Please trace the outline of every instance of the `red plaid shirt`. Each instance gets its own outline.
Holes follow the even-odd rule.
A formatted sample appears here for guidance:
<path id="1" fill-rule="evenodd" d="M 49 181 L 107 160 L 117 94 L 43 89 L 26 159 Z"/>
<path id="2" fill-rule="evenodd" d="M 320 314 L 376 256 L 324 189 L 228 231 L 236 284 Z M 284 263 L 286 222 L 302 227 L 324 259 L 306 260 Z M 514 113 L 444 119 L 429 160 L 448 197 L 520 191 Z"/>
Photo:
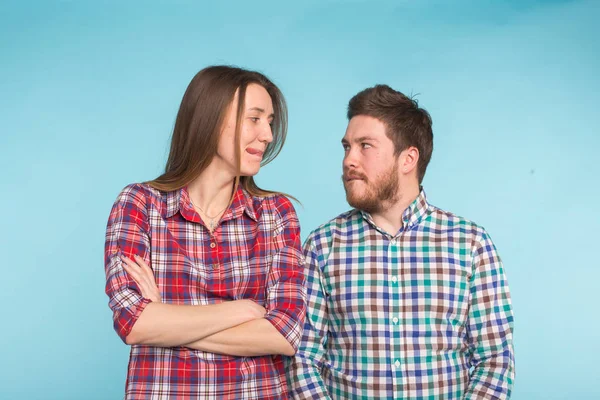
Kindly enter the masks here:
<path id="1" fill-rule="evenodd" d="M 137 285 L 125 272 L 119 259 L 121 253 L 128 257 L 138 254 L 151 266 L 164 303 L 196 305 L 205 305 L 240 299 L 251 299 L 267 309 L 266 319 L 297 349 L 305 312 L 305 293 L 298 219 L 290 201 L 280 194 L 264 198 L 252 197 L 239 187 L 231 205 L 212 235 L 201 222 L 199 215 L 193 208 L 186 188 L 171 192 L 162 192 L 143 184 L 135 184 L 126 187 L 117 198 L 108 221 L 105 249 L 106 292 L 110 299 L 109 304 L 114 314 L 114 327 L 123 341 L 150 300 L 143 297 Z M 160 347 L 132 345 L 126 387 L 126 398 L 178 399 L 199 398 L 240 399 L 282 399 L 288 397 L 282 356 L 236 357 L 205 352 L 184 347 Z"/>

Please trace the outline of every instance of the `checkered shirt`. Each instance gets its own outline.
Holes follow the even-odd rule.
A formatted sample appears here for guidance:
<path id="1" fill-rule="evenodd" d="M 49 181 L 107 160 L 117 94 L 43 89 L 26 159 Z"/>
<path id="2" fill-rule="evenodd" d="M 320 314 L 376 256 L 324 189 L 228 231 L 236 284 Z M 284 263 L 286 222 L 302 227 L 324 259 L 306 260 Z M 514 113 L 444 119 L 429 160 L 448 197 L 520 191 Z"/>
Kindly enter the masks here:
<path id="1" fill-rule="evenodd" d="M 205 228 L 192 205 L 186 188 L 171 192 L 162 192 L 143 184 L 134 184 L 127 187 L 120 193 L 111 211 L 107 227 L 105 251 L 106 291 L 113 314 L 114 327 L 123 341 L 150 300 L 142 297 L 140 289 L 123 269 L 118 255 L 132 256 L 137 253 L 152 267 L 164 304 L 205 305 L 240 299 L 250 299 L 267 308 L 266 318 L 296 349 L 300 340 L 305 308 L 305 294 L 298 220 L 291 202 L 281 194 L 264 198 L 252 197 L 239 187 L 231 205 L 225 212 L 214 233 Z M 236 357 L 205 352 L 184 347 L 162 347 L 132 345 L 126 387 L 126 399 L 287 399 L 287 389 L 282 356 Z"/>
<path id="2" fill-rule="evenodd" d="M 428 204 L 422 190 L 418 197 L 404 212 L 402 228 L 393 236 L 376 226 L 369 214 L 355 210 L 344 213 L 311 233 L 304 246 L 308 293 L 306 322 L 299 350 L 288 366 L 288 378 L 292 399 L 509 399 L 514 379 L 514 356 L 512 342 L 513 317 L 509 292 L 503 266 L 490 237 L 484 229 L 471 222 Z"/>

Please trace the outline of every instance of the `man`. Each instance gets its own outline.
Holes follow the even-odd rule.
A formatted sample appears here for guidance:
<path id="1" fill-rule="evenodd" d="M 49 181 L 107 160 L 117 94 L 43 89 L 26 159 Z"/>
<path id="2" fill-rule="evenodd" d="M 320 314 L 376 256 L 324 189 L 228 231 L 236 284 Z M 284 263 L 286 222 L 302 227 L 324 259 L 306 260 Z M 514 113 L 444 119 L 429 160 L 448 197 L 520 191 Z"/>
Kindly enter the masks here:
<path id="1" fill-rule="evenodd" d="M 360 92 L 350 100 L 348 111 L 349 124 L 342 142 L 344 148 L 343 181 L 348 202 L 354 209 L 342 214 L 311 233 L 304 246 L 308 294 L 306 323 L 300 348 L 287 369 L 292 398 L 333 399 L 369 398 L 375 399 L 509 399 L 514 379 L 514 358 L 512 342 L 513 319 L 508 288 L 502 264 L 490 237 L 481 226 L 428 204 L 421 184 L 434 146 L 430 115 L 414 101 L 384 84 Z"/>

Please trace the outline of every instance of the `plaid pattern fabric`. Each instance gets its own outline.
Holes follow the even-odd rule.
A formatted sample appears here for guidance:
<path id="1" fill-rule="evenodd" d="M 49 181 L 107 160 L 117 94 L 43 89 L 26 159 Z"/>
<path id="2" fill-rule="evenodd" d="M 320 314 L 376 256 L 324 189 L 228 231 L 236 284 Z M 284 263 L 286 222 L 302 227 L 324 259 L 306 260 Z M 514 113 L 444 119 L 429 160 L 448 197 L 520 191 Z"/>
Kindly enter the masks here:
<path id="1" fill-rule="evenodd" d="M 513 319 L 509 292 L 502 265 L 492 241 L 484 229 L 471 222 L 429 205 L 422 190 L 420 195 L 403 214 L 403 226 L 394 237 L 379 229 L 368 214 L 355 210 L 344 213 L 311 233 L 304 247 L 308 291 L 306 323 L 299 350 L 288 366 L 288 379 L 292 399 L 504 399 L 510 396 L 514 375 L 512 336 Z"/>
<path id="2" fill-rule="evenodd" d="M 106 290 L 114 317 L 114 327 L 123 341 L 150 300 L 143 298 L 137 285 L 125 272 L 119 259 L 120 253 L 130 257 L 137 253 L 151 266 L 164 303 L 195 305 L 204 305 L 239 299 L 251 299 L 268 309 L 266 318 L 296 349 L 300 340 L 305 307 L 305 294 L 298 220 L 291 202 L 283 196 L 276 195 L 265 198 L 253 198 L 240 188 L 213 234 L 202 224 L 199 216 L 193 208 L 186 188 L 172 192 L 160 192 L 142 183 L 124 188 L 113 207 L 108 222 L 105 251 Z M 282 399 L 288 397 L 282 356 L 235 357 L 204 352 L 183 347 L 168 348 L 134 345 L 131 350 L 126 389 L 126 399 L 178 399 L 201 398 L 236 399 Z"/>

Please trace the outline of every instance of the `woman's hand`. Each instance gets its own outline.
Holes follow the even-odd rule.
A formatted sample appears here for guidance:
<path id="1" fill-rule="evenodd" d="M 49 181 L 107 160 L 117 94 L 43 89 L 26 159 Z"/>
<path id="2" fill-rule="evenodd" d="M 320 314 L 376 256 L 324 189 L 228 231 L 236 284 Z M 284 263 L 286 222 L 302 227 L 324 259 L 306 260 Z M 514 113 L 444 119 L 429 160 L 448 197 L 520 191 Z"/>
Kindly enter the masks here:
<path id="1" fill-rule="evenodd" d="M 137 255 L 134 255 L 135 261 L 123 256 L 121 258 L 123 262 L 123 266 L 125 270 L 129 275 L 138 285 L 141 291 L 142 296 L 151 300 L 154 302 L 162 302 L 161 295 L 156 283 L 152 269 L 146 264 L 142 258 Z"/>

